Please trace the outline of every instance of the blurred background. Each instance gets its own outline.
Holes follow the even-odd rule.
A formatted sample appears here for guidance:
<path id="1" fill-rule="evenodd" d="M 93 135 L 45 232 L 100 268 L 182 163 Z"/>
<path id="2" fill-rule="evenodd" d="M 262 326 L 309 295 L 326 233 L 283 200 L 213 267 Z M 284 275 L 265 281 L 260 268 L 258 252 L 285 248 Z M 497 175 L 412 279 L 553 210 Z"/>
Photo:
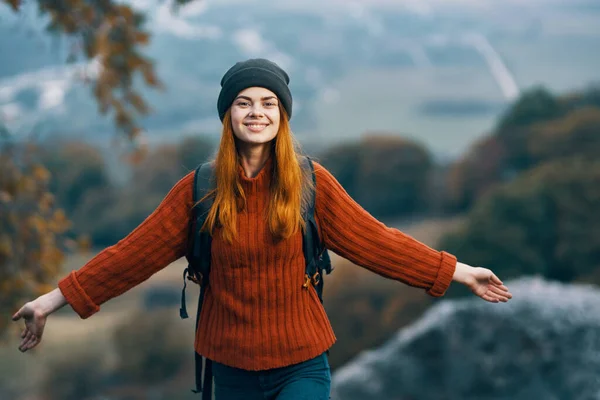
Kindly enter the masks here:
<path id="1" fill-rule="evenodd" d="M 193 320 L 179 320 L 178 309 L 184 260 L 179 260 L 134 289 L 104 305 L 101 312 L 83 321 L 67 306 L 49 319 L 42 345 L 24 355 L 18 351 L 18 328 L 9 318 L 23 303 L 53 289 L 59 279 L 132 231 L 154 209 L 176 181 L 213 154 L 221 132 L 215 104 L 222 75 L 234 62 L 253 57 L 271 58 L 289 72 L 294 100 L 292 127 L 304 150 L 327 167 L 356 201 L 376 217 L 439 250 L 449 251 L 468 264 L 488 267 L 504 280 L 515 297 L 508 304 L 488 304 L 453 285 L 444 298 L 432 299 L 421 290 L 381 278 L 334 255 L 335 272 L 325 278 L 325 305 L 338 339 L 329 356 L 333 372 L 333 399 L 600 399 L 600 25 L 600 3 L 596 0 L 368 0 L 299 0 L 288 2 L 220 0 L 133 0 L 124 3 L 50 0 L 0 1 L 0 374 L 0 399 L 30 400 L 113 399 L 193 399 Z M 190 290 L 187 304 L 194 308 L 197 290 Z"/>

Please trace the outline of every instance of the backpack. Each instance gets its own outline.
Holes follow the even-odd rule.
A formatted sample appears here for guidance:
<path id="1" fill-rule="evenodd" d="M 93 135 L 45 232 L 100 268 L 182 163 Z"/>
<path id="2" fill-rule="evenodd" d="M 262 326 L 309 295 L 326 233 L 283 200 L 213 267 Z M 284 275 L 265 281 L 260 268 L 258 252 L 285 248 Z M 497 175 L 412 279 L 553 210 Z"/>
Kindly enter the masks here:
<path id="1" fill-rule="evenodd" d="M 193 202 L 195 205 L 192 210 L 188 240 L 188 250 L 186 256 L 188 266 L 183 273 L 184 284 L 181 299 L 180 317 L 184 319 L 188 318 L 185 300 L 186 278 L 200 286 L 200 292 L 196 320 L 196 328 L 197 332 L 204 295 L 209 282 L 211 255 L 211 235 L 207 232 L 201 232 L 200 230 L 213 203 L 213 198 L 208 198 L 196 205 L 195 204 L 214 188 L 214 163 L 203 163 L 196 168 L 194 176 Z M 305 225 L 303 232 L 303 252 L 305 260 L 305 281 L 302 287 L 307 288 L 312 283 L 322 304 L 323 300 L 323 273 L 329 274 L 332 270 L 329 254 L 320 239 L 314 215 L 315 207 L 315 190 L 311 190 L 308 204 L 303 213 L 303 218 Z M 212 395 L 212 365 L 211 361 L 201 356 L 195 351 L 195 378 L 196 388 L 191 391 L 197 393 L 203 392 L 202 400 L 210 400 Z M 308 157 L 303 157 L 300 164 L 303 171 L 309 171 L 316 189 L 316 179 L 312 160 Z M 204 388 L 201 382 L 204 368 Z"/>

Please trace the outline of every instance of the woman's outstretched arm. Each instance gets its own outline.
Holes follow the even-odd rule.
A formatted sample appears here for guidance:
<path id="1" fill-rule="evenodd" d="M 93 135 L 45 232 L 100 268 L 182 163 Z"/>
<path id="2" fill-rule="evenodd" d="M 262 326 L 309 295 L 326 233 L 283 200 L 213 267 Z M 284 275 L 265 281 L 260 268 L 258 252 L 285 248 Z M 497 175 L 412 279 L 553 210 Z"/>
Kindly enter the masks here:
<path id="1" fill-rule="evenodd" d="M 194 173 L 190 172 L 175 185 L 152 214 L 126 237 L 114 245 L 103 250 L 77 271 L 72 272 L 60 280 L 56 289 L 25 304 L 13 317 L 14 322 L 23 319 L 25 323 L 20 350 L 25 351 L 34 347 L 40 342 L 47 317 L 52 313 L 68 303 L 81 318 L 87 318 L 97 312 L 102 304 L 136 286 L 174 261 L 185 255 L 189 225 L 190 212 L 192 205 L 193 177 Z"/>
<path id="2" fill-rule="evenodd" d="M 396 229 L 388 227 L 376 219 L 351 198 L 331 173 L 315 162 L 315 169 L 317 178 L 316 199 L 316 210 L 319 227 L 326 247 L 345 258 L 384 277 L 400 281 L 411 286 L 425 289 L 428 294 L 435 297 L 443 296 L 453 280 L 467 286 L 477 295 L 488 301 L 495 302 L 508 300 L 511 296 L 508 290 L 490 270 L 483 268 L 477 268 L 458 262 L 455 256 L 446 252 L 433 249 Z"/>

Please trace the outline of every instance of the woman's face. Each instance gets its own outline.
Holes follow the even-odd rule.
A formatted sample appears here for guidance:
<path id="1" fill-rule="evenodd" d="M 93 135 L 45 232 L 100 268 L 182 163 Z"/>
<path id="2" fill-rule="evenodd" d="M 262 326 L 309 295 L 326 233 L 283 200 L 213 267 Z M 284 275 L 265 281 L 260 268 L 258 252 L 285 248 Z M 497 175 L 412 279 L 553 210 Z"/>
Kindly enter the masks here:
<path id="1" fill-rule="evenodd" d="M 243 142 L 249 144 L 262 144 L 267 143 L 275 138 L 279 130 L 280 114 L 278 103 L 278 99 L 274 93 L 267 89 L 259 87 L 251 87 L 240 92 L 233 102 L 231 108 L 231 118 L 234 135 Z"/>

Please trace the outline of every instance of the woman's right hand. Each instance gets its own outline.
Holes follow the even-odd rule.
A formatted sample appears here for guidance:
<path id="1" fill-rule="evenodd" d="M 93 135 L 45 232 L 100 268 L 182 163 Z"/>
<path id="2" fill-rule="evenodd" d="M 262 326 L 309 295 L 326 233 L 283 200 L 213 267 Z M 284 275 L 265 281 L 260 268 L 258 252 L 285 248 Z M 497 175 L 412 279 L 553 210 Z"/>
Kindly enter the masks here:
<path id="1" fill-rule="evenodd" d="M 35 347 L 40 343 L 43 333 L 47 318 L 37 300 L 35 300 L 27 303 L 12 317 L 13 321 L 17 321 L 23 319 L 25 323 L 25 327 L 21 335 L 22 340 L 19 346 L 19 349 L 22 353 Z"/>
<path id="2" fill-rule="evenodd" d="M 27 303 L 13 315 L 12 320 L 17 321 L 23 319 L 25 323 L 25 327 L 21 335 L 22 340 L 19 346 L 20 352 L 25 352 L 37 346 L 41 341 L 48 315 L 67 304 L 66 300 L 58 288 L 38 298 L 37 299 Z"/>

